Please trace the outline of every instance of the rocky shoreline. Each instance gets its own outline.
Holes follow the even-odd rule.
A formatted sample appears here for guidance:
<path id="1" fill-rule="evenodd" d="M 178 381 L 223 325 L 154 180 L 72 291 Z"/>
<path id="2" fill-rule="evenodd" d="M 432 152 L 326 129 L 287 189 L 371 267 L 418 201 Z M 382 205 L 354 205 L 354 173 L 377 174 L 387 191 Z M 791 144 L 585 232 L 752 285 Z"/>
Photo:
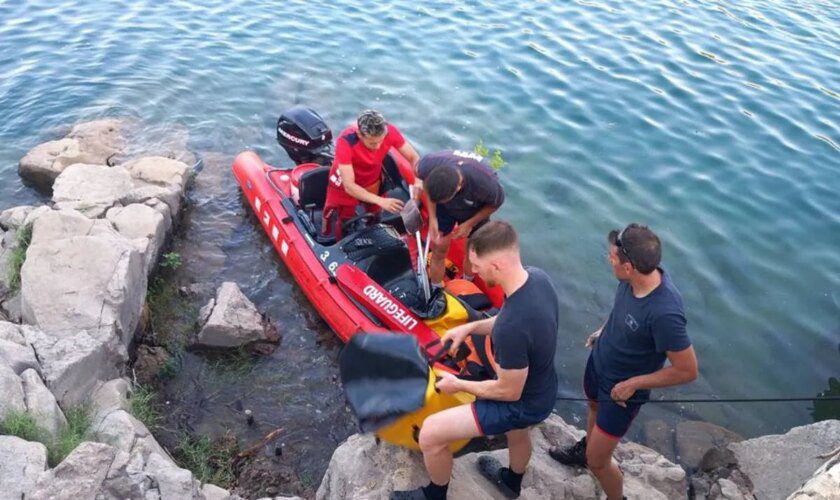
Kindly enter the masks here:
<path id="1" fill-rule="evenodd" d="M 147 290 L 182 211 L 184 197 L 196 168 L 195 155 L 187 149 L 185 133 L 153 145 L 134 144 L 131 131 L 144 126 L 131 119 L 106 119 L 76 124 L 66 137 L 34 147 L 20 162 L 21 178 L 52 196 L 49 205 L 14 207 L 0 212 L 0 394 L 0 423 L 28 415 L 48 435 L 44 441 L 56 442 L 75 421 L 70 412 L 87 407 L 90 430 L 84 441 L 59 460 L 44 443 L 0 434 L 0 498 L 73 498 L 214 499 L 241 498 L 224 489 L 198 481 L 193 473 L 180 467 L 131 410 L 135 386 L 129 375 L 129 361 L 148 320 Z M 840 498 L 840 420 L 829 420 L 793 429 L 783 436 L 766 436 L 738 442 L 724 434 L 682 461 L 690 460 L 692 475 L 655 450 L 633 443 L 622 443 L 616 455 L 627 478 L 627 498 L 800 498 Z M 420 455 L 377 442 L 372 436 L 353 435 L 337 448 L 315 498 L 385 498 L 392 489 L 425 484 Z M 535 430 L 533 462 L 523 484 L 523 498 L 600 499 L 604 497 L 587 471 L 558 465 L 545 454 L 549 446 L 570 444 L 583 433 L 555 415 Z M 242 344 L 276 345 L 278 335 L 234 284 L 225 284 L 202 313 L 205 326 L 195 338 L 199 345 L 222 348 Z M 494 497 L 492 487 L 476 472 L 476 452 L 457 458 L 450 498 Z M 504 461 L 505 451 L 492 451 Z"/>

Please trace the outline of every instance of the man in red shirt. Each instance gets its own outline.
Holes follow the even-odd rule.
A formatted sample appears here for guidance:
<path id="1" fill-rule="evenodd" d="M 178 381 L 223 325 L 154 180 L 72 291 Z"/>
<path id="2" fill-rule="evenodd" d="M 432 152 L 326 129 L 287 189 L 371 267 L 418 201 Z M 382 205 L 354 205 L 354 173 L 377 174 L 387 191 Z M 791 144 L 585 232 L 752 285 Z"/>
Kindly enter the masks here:
<path id="1" fill-rule="evenodd" d="M 358 117 L 356 125 L 347 128 L 338 136 L 335 158 L 330 171 L 323 217 L 322 233 L 327 234 L 334 233 L 337 238 L 341 238 L 341 226 L 343 222 L 355 216 L 356 207 L 361 201 L 368 213 L 377 213 L 382 209 L 392 213 L 399 213 L 405 204 L 399 199 L 382 197 L 379 193 L 381 185 L 384 158 L 392 147 L 397 149 L 409 162 L 414 167 L 420 157 L 394 125 L 388 124 L 379 112 L 372 110 L 366 110 Z"/>

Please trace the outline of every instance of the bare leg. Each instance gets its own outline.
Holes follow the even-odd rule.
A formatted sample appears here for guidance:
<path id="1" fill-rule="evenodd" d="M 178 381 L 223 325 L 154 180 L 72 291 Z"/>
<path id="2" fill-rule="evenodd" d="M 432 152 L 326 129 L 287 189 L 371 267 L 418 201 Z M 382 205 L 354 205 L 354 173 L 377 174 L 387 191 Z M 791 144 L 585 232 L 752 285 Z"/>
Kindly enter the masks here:
<path id="1" fill-rule="evenodd" d="M 444 277 L 446 256 L 449 250 L 452 238 L 452 234 L 451 232 L 447 235 L 436 238 L 432 243 L 429 277 L 431 283 L 442 283 Z"/>
<path id="2" fill-rule="evenodd" d="M 606 495 L 608 500 L 620 500 L 623 496 L 623 477 L 617 463 L 612 460 L 612 454 L 620 440 L 606 434 L 598 428 L 594 428 L 588 435 L 586 454 L 588 467 L 598 480 Z"/>
<path id="3" fill-rule="evenodd" d="M 429 477 L 434 484 L 444 485 L 449 482 L 452 470 L 453 458 L 449 445 L 453 442 L 463 439 L 473 438 L 481 435 L 473 415 L 472 406 L 468 404 L 447 409 L 427 417 L 422 426 L 419 437 L 419 443 Z"/>
<path id="4" fill-rule="evenodd" d="M 598 408 L 598 403 L 593 402 L 589 401 L 588 404 L 587 427 L 587 437 L 591 435 L 596 421 L 596 417 Z"/>
<path id="5" fill-rule="evenodd" d="M 518 429 L 507 432 L 506 434 L 509 451 L 509 467 L 515 474 L 524 474 L 532 453 L 532 444 L 530 438 L 529 429 Z"/>

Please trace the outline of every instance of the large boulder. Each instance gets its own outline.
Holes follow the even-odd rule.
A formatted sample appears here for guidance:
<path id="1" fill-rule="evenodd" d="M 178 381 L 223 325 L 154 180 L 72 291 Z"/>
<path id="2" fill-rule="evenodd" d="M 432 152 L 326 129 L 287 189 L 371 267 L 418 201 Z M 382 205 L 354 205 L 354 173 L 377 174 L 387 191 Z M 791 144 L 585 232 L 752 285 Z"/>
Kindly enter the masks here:
<path id="1" fill-rule="evenodd" d="M 4 363 L 0 362 L 0 422 L 9 412 L 22 413 L 26 411 L 23 387 L 20 378 L 9 366 Z"/>
<path id="2" fill-rule="evenodd" d="M 57 179 L 53 188 L 53 200 L 57 208 L 70 208 L 78 210 L 90 217 L 100 217 L 113 207 L 146 202 L 156 199 L 167 204 L 171 217 L 176 217 L 181 207 L 181 203 L 191 171 L 191 167 L 182 162 L 162 157 L 144 157 L 116 167 L 86 164 L 77 164 L 67 167 Z"/>
<path id="3" fill-rule="evenodd" d="M 316 499 L 386 499 L 392 490 L 412 488 L 428 483 L 420 454 L 386 444 L 377 442 L 373 436 L 353 435 L 336 450 L 316 495 Z M 533 454 L 522 485 L 521 499 L 599 499 L 602 493 L 593 477 L 584 469 L 562 466 L 548 456 L 547 450 L 553 445 L 568 445 L 579 439 L 583 432 L 565 423 L 560 417 L 554 415 L 532 431 Z M 683 470 L 651 449 L 632 443 L 623 443 L 617 448 L 616 457 L 625 475 L 625 494 L 630 498 L 662 499 L 683 498 L 686 493 L 686 476 Z M 455 460 L 448 498 L 455 500 L 480 498 L 497 499 L 505 498 L 477 471 L 478 452 L 459 457 Z M 488 452 L 503 463 L 507 463 L 507 449 Z"/>
<path id="4" fill-rule="evenodd" d="M 129 242 L 117 234 L 97 234 L 42 241 L 38 232 L 43 218 L 37 221 L 34 230 L 35 241 L 30 245 L 21 273 L 22 316 L 25 322 L 37 326 L 51 335 L 71 335 L 84 329 L 97 339 L 111 342 L 114 335 L 127 347 L 135 332 L 146 293 L 147 279 L 141 255 Z"/>
<path id="5" fill-rule="evenodd" d="M 19 162 L 19 173 L 23 179 L 44 191 L 48 191 L 56 179 L 67 166 L 80 163 L 111 165 L 113 157 L 125 147 L 124 130 L 129 121 L 125 119 L 110 118 L 77 124 L 65 138 L 41 144 L 33 148 Z"/>
<path id="6" fill-rule="evenodd" d="M 835 448 L 840 441 L 840 420 L 826 420 L 812 424 L 794 428 L 783 435 L 769 435 L 729 444 L 728 448 L 734 453 L 739 469 L 750 478 L 754 486 L 753 493 L 762 500 L 784 499 L 810 478 L 816 469 L 823 465 L 824 460 L 818 457 Z"/>
<path id="7" fill-rule="evenodd" d="M 78 163 L 87 163 L 101 165 L 113 165 L 113 159 L 125 146 L 125 129 L 132 121 L 119 118 L 107 118 L 77 124 L 65 138 L 54 141 L 50 141 L 34 147 L 20 160 L 18 171 L 21 177 L 43 191 L 49 191 L 56 179 L 68 166 Z"/>
<path id="8" fill-rule="evenodd" d="M 699 468 L 701 461 L 707 452 L 713 448 L 724 447 L 730 443 L 743 441 L 743 437 L 736 433 L 714 424 L 700 421 L 681 421 L 676 428 L 676 441 L 677 457 L 680 463 L 691 470 L 695 470 Z"/>
<path id="9" fill-rule="evenodd" d="M 56 467 L 41 474 L 30 498 L 34 500 L 47 500 L 57 498 L 66 498 L 91 499 L 96 498 L 115 458 L 117 449 L 102 443 L 84 442 L 78 446 Z"/>
<path id="10" fill-rule="evenodd" d="M 164 215 L 158 210 L 146 204 L 131 204 L 125 207 L 113 207 L 106 212 L 106 219 L 111 222 L 117 231 L 126 238 L 132 240 L 141 240 L 143 249 L 141 253 L 144 261 L 144 266 L 147 275 L 151 273 L 166 239 L 166 233 L 170 225 Z"/>
<path id="11" fill-rule="evenodd" d="M 217 291 L 215 298 L 202 308 L 199 315 L 203 324 L 194 342 L 193 347 L 218 348 L 237 347 L 257 343 L 277 343 L 279 338 L 275 330 L 263 315 L 259 313 L 254 304 L 246 297 L 235 283 L 225 281 Z"/>
<path id="12" fill-rule="evenodd" d="M 53 187 L 53 200 L 57 209 L 68 208 L 75 209 L 91 217 L 99 217 L 125 197 L 134 187 L 133 181 L 128 171 L 121 167 L 109 167 L 101 165 L 85 164 L 79 163 L 69 167 L 57 178 Z"/>
<path id="13" fill-rule="evenodd" d="M 19 326 L 9 322 L 0 321 L 0 364 L 4 363 L 10 367 L 18 375 L 29 369 L 40 370 L 40 367 L 34 351 L 21 332 Z"/>
<path id="14" fill-rule="evenodd" d="M 33 417 L 40 426 L 46 430 L 54 437 L 58 437 L 60 430 L 67 425 L 67 421 L 53 394 L 46 387 L 40 376 L 35 370 L 29 369 L 22 373 L 20 377 L 21 378 L 27 412 Z"/>
<path id="15" fill-rule="evenodd" d="M 112 342 L 94 337 L 83 330 L 75 333 L 57 336 L 49 335 L 34 327 L 22 326 L 21 330 L 29 343 L 33 346 L 41 364 L 41 372 L 48 388 L 54 394 L 60 405 L 65 407 L 86 402 L 94 389 L 101 383 L 118 377 L 122 370 L 127 359 L 126 349 L 115 349 Z"/>
<path id="16" fill-rule="evenodd" d="M 14 436 L 6 436 L 0 435 L 0 498 L 7 499 L 19 499 L 28 498 L 40 475 L 47 469 L 47 449 L 42 443 L 29 442 Z"/>
<path id="17" fill-rule="evenodd" d="M 836 500 L 840 495 L 840 447 L 833 453 L 833 457 L 820 467 L 804 485 L 789 496 L 787 500 Z"/>

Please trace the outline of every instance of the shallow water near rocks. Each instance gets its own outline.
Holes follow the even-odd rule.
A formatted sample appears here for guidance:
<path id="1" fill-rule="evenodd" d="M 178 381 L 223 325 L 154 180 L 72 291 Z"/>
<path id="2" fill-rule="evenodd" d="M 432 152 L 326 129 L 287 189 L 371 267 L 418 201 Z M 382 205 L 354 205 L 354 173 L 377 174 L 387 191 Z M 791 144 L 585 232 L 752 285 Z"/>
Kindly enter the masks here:
<path id="1" fill-rule="evenodd" d="M 355 429 L 334 379 L 340 343 L 317 316 L 242 203 L 228 166 L 237 152 L 253 148 L 274 164 L 290 165 L 273 140 L 273 126 L 279 112 L 289 104 L 311 104 L 337 132 L 365 107 L 377 107 L 424 153 L 451 147 L 470 148 L 479 140 L 501 150 L 508 163 L 500 173 L 508 198 L 500 214 L 520 229 L 526 262 L 546 269 L 559 285 L 562 320 L 556 362 L 563 396 L 578 396 L 586 355 L 581 343 L 609 314 L 615 283 L 604 260 L 606 231 L 634 220 L 649 223 L 664 240 L 664 264 L 683 293 L 692 337 L 700 357 L 701 377 L 693 385 L 657 393 L 667 397 L 809 397 L 828 390 L 840 367 L 840 137 L 840 9 L 831 1 L 738 2 L 655 1 L 605 2 L 393 2 L 370 6 L 345 2 L 234 2 L 102 2 L 93 7 L 72 1 L 1 3 L 0 21 L 0 208 L 44 200 L 18 180 L 17 161 L 35 144 L 62 136 L 73 122 L 105 116 L 134 116 L 154 125 L 153 137 L 189 131 L 191 147 L 205 158 L 205 167 L 195 181 L 181 236 L 173 243 L 186 265 L 173 278 L 184 283 L 233 281 L 277 323 L 284 340 L 275 353 L 242 373 L 219 373 L 211 358 L 188 352 L 168 389 L 194 429 L 216 433 L 231 427 L 247 443 L 282 425 L 286 431 L 279 441 L 300 451 L 282 458 L 317 486 L 334 445 Z M 647 405 L 630 437 L 641 438 L 645 420 L 703 419 L 750 436 L 779 432 L 813 420 L 807 403 Z M 577 403 L 559 403 L 557 413 L 581 426 L 585 407 Z M 257 424 L 251 429 L 231 406 L 238 399 L 255 413 Z"/>

